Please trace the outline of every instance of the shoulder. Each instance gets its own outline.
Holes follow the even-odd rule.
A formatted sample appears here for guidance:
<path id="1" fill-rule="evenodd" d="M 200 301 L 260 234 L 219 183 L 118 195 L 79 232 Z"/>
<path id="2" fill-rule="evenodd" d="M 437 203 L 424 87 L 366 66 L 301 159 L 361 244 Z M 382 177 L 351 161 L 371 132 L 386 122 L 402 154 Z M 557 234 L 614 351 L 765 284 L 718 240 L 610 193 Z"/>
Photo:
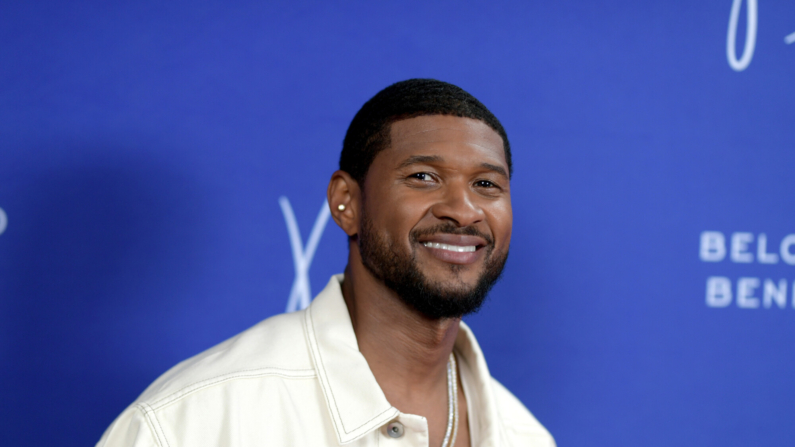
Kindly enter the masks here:
<path id="1" fill-rule="evenodd" d="M 149 386 L 136 401 L 151 407 L 159 407 L 205 388 L 240 379 L 250 379 L 259 377 L 306 378 L 314 377 L 315 373 L 308 349 L 303 326 L 304 310 L 287 314 L 281 314 L 267 319 L 239 334 L 201 353 L 178 364 L 165 373 Z"/>
<path id="2" fill-rule="evenodd" d="M 509 445 L 518 445 L 554 447 L 555 443 L 553 437 L 543 426 L 515 396 L 496 380 L 492 378 L 492 386 L 498 411 L 506 435 L 510 440 Z"/>
<path id="3" fill-rule="evenodd" d="M 261 407 L 267 398 L 274 399 L 292 392 L 303 398 L 312 398 L 316 374 L 309 354 L 304 327 L 305 311 L 275 316 L 261 322 L 249 329 L 175 366 L 158 378 L 106 430 L 97 446 L 153 447 L 157 445 L 169 445 L 168 439 L 178 439 L 186 445 L 200 445 L 202 436 L 207 433 L 222 433 L 226 428 L 229 414 L 234 412 L 252 414 L 272 407 Z"/>

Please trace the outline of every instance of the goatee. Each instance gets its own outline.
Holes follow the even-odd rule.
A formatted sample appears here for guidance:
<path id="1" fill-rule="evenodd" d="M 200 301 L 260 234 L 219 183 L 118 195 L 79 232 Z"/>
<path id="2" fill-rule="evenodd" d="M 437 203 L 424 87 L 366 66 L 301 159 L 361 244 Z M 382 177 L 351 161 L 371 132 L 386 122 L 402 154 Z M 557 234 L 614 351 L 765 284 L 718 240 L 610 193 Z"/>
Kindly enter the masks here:
<path id="1" fill-rule="evenodd" d="M 366 213 L 364 213 L 358 239 L 358 245 L 364 266 L 377 278 L 396 293 L 402 301 L 430 319 L 457 318 L 475 312 L 480 308 L 493 285 L 499 280 L 508 255 L 507 249 L 504 253 L 495 253 L 493 238 L 482 233 L 473 227 L 457 227 L 451 223 L 445 223 L 426 229 L 413 231 L 410 235 L 412 246 L 416 246 L 422 236 L 442 233 L 479 236 L 487 240 L 487 245 L 479 249 L 486 250 L 484 268 L 475 285 L 447 286 L 430 280 L 418 269 L 415 252 L 405 253 L 397 250 L 376 231 Z M 450 271 L 455 274 L 461 272 L 462 266 L 451 263 Z"/>

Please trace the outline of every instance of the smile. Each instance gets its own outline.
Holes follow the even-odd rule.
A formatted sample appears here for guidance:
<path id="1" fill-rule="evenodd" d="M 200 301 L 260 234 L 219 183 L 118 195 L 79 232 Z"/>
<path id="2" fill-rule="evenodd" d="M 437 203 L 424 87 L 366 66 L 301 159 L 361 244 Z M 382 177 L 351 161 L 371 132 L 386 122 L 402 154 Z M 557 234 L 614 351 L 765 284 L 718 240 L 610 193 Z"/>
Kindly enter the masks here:
<path id="1" fill-rule="evenodd" d="M 473 245 L 465 246 L 461 246 L 441 243 L 435 242 L 423 242 L 422 244 L 426 247 L 462 253 L 467 252 L 475 252 L 477 247 Z"/>

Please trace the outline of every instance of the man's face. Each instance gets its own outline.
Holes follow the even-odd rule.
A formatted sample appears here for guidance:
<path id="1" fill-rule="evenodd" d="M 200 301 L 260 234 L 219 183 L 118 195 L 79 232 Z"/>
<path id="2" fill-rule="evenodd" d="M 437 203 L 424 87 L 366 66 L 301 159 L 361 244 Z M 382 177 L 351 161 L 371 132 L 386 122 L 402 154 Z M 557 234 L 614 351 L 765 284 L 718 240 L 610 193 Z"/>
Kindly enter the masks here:
<path id="1" fill-rule="evenodd" d="M 427 316 L 433 318 L 458 317 L 477 309 L 500 274 L 508 253 L 512 224 L 512 215 L 508 170 L 501 137 L 482 121 L 451 116 L 431 115 L 402 120 L 391 125 L 391 146 L 378 154 L 369 169 L 363 187 L 362 223 L 358 237 L 359 248 L 364 265 L 405 301 Z"/>

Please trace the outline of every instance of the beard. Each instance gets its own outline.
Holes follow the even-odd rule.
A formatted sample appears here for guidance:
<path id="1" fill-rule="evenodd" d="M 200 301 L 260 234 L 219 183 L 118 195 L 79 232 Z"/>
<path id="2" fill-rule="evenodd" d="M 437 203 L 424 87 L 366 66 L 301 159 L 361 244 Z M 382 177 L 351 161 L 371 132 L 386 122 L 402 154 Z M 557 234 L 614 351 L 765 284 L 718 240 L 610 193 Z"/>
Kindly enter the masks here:
<path id="1" fill-rule="evenodd" d="M 363 212 L 361 229 L 358 235 L 358 245 L 364 266 L 378 279 L 397 294 L 402 301 L 430 319 L 458 318 L 477 311 L 482 306 L 489 291 L 501 276 L 508 254 L 507 250 L 503 253 L 495 253 L 493 238 L 480 232 L 474 227 L 459 228 L 448 222 L 423 230 L 414 230 L 410 234 L 412 248 L 419 244 L 419 237 L 442 233 L 479 236 L 487 241 L 486 246 L 480 249 L 486 250 L 483 270 L 474 285 L 470 286 L 464 283 L 460 276 L 464 266 L 456 264 L 449 264 L 449 271 L 459 280 L 458 284 L 446 285 L 439 281 L 433 281 L 427 278 L 418 267 L 414 248 L 410 253 L 404 253 L 398 250 L 396 245 L 391 244 L 377 232 L 367 214 Z"/>

